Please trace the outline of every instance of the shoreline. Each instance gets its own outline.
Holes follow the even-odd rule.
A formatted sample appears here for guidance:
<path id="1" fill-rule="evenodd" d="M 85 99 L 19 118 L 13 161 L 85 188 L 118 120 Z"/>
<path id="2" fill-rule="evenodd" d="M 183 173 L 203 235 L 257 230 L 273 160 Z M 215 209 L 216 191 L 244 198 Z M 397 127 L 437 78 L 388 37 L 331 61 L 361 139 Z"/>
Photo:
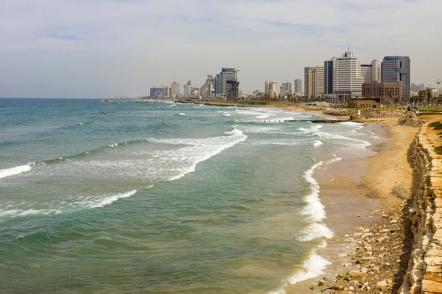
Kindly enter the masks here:
<path id="1" fill-rule="evenodd" d="M 408 150 L 414 139 L 419 128 L 399 124 L 398 117 L 385 117 L 364 119 L 358 122 L 379 126 L 378 134 L 386 139 L 377 145 L 370 148 L 375 153 L 355 161 L 347 158 L 338 163 L 323 167 L 318 171 L 316 176 L 320 189 L 319 197 L 327 212 L 326 225 L 334 232 L 334 237 L 326 241 L 328 246 L 311 250 L 312 255 L 318 254 L 329 262 L 323 273 L 286 287 L 286 293 L 334 293 L 342 291 L 352 291 L 358 289 L 368 293 L 377 293 L 381 290 L 386 291 L 399 288 L 404 264 L 408 260 L 406 255 L 409 237 L 405 227 L 405 199 L 411 192 L 412 170 L 408 161 Z M 271 107 L 286 111 L 312 113 L 328 118 L 333 116 L 323 114 L 323 110 L 307 111 L 301 107 Z M 351 174 L 341 175 L 345 165 Z M 361 277 L 369 274 L 372 276 L 363 283 Z M 385 248 L 393 247 L 390 253 L 384 254 Z M 392 238 L 384 236 L 386 231 L 390 232 Z M 346 208 L 352 212 L 346 213 Z"/>

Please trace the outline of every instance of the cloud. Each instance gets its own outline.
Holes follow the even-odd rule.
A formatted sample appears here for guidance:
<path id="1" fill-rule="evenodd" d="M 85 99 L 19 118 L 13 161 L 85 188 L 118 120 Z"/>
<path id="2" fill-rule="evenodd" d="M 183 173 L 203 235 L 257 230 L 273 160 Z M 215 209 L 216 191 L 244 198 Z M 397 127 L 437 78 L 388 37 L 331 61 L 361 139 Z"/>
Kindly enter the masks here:
<path id="1" fill-rule="evenodd" d="M 0 65 L 1 96 L 97 97 L 119 95 L 142 95 L 147 93 L 147 87 L 168 83 L 173 80 L 184 81 L 191 79 L 197 86 L 203 83 L 206 74 L 215 73 L 223 66 L 234 66 L 240 68 L 241 88 L 248 90 L 262 87 L 265 79 L 285 81 L 303 77 L 303 66 L 321 64 L 325 58 L 342 54 L 348 43 L 363 62 L 386 55 L 402 54 L 412 56 L 413 80 L 430 82 L 442 77 L 441 37 L 442 33 L 442 2 L 438 0 L 272 0 L 220 0 L 214 1 L 192 0 L 57 0 L 2 0 L 0 4 L 0 53 L 3 59 Z"/>

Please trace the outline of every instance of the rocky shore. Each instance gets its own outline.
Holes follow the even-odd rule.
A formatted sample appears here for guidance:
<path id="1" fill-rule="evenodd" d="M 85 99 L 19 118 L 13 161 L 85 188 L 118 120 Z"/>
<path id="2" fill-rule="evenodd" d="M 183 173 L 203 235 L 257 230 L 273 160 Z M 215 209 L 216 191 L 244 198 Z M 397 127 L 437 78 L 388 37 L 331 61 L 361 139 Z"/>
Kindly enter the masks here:
<path id="1" fill-rule="evenodd" d="M 440 117 L 422 118 L 423 125 L 408 149 L 408 160 L 413 170 L 413 179 L 410 190 L 395 188 L 388 194 L 390 206 L 384 204 L 386 208 L 372 212 L 375 217 L 379 217 L 379 221 L 360 227 L 356 233 L 344 235 L 352 245 L 352 251 L 341 255 L 346 262 L 341 264 L 343 271 L 332 280 L 328 280 L 324 278 L 315 281 L 310 288 L 314 293 L 325 293 L 442 293 L 442 199 L 442 154 L 442 147 Z M 389 182 L 395 179 L 384 179 Z M 386 184 L 385 189 L 392 187 Z"/>

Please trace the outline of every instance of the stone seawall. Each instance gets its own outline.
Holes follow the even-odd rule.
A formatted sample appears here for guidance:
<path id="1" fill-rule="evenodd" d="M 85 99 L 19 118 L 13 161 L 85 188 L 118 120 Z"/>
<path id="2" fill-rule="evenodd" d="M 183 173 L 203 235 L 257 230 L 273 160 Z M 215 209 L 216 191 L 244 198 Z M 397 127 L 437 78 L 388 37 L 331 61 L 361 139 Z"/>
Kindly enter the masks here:
<path id="1" fill-rule="evenodd" d="M 429 123 L 425 123 L 421 128 L 410 148 L 409 154 L 409 158 L 414 170 L 413 180 L 412 195 L 410 206 L 411 230 L 413 241 L 408 267 L 404 276 L 402 285 L 399 293 L 442 293 L 442 155 L 437 154 L 436 149 L 441 139 L 439 134 L 433 131 Z"/>

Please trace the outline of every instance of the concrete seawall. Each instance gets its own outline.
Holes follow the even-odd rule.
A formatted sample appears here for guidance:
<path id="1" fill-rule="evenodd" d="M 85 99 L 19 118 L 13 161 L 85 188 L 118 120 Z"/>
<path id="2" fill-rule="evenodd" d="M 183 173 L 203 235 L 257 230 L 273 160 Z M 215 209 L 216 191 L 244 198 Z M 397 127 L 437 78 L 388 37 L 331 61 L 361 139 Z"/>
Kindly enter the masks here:
<path id="1" fill-rule="evenodd" d="M 436 133 L 432 126 L 427 122 L 422 127 L 411 146 L 409 153 L 409 159 L 414 169 L 412 195 L 410 206 L 411 231 L 413 242 L 408 267 L 404 275 L 402 285 L 399 293 L 442 293 L 442 156 L 436 152 L 437 148 L 441 143 L 441 138 L 437 131 Z"/>

